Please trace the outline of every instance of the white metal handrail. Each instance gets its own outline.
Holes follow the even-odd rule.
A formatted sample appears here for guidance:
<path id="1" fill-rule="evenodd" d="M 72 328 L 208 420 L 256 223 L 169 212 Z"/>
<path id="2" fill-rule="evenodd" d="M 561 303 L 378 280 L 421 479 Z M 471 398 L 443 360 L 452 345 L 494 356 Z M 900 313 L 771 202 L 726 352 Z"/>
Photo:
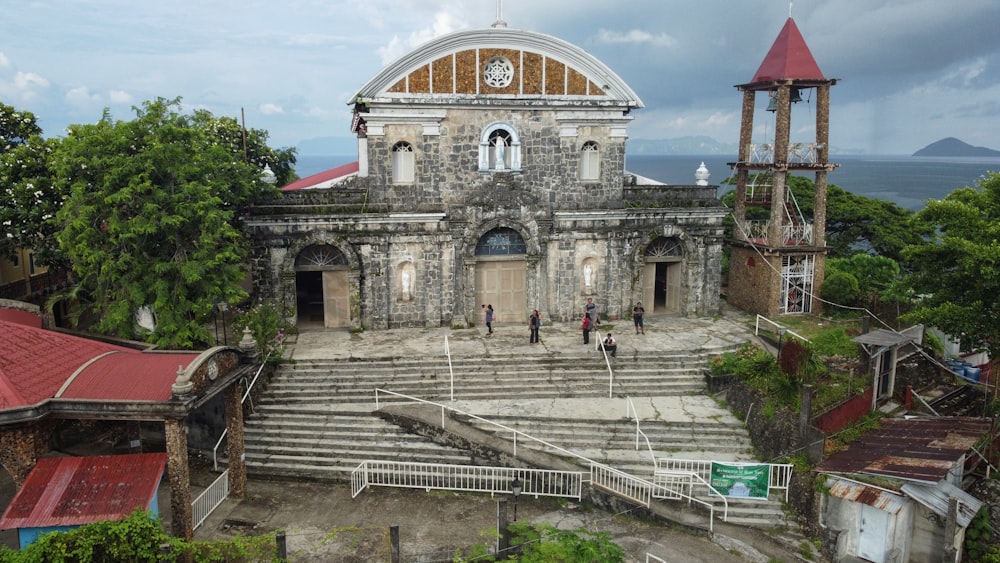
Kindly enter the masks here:
<path id="1" fill-rule="evenodd" d="M 241 399 L 241 404 L 247 400 L 253 387 L 257 381 L 265 366 L 271 352 L 269 351 L 262 362 L 254 377 L 251 381 Z M 218 464 L 217 451 L 220 446 L 227 436 L 228 428 L 225 428 L 213 448 L 213 467 L 215 471 L 218 471 Z"/>
<path id="2" fill-rule="evenodd" d="M 635 447 L 637 451 L 639 448 L 639 439 L 640 435 L 644 439 L 653 463 L 654 473 L 657 468 L 657 459 L 651 445 L 647 435 L 640 429 L 640 420 L 636 409 L 630 396 L 626 396 L 627 408 L 626 419 L 631 415 L 634 417 L 636 425 L 636 434 Z"/>
<path id="3" fill-rule="evenodd" d="M 548 442 L 531 436 L 520 431 L 470 413 L 465 412 L 458 409 L 430 401 L 382 389 L 375 388 L 376 410 L 380 408 L 379 397 L 380 393 L 403 398 L 413 402 L 428 404 L 440 408 L 441 414 L 441 428 L 445 428 L 446 414 L 447 410 L 482 422 L 512 433 L 513 439 L 513 456 L 517 458 L 517 437 L 522 436 L 527 439 L 590 464 L 592 479 L 595 470 L 613 472 L 647 484 L 651 487 L 657 487 L 648 481 L 637 478 L 576 453 Z M 711 504 L 691 496 L 680 493 L 674 493 L 683 498 L 687 499 L 689 503 L 693 501 L 707 506 L 710 511 L 710 530 L 715 508 Z M 352 472 L 352 485 L 355 481 L 355 476 Z M 615 489 L 609 489 L 616 493 Z M 359 482 L 362 477 L 358 476 Z"/>
<path id="4" fill-rule="evenodd" d="M 452 490 L 495 494 L 511 492 L 511 483 L 516 478 L 522 485 L 521 493 L 537 498 L 543 496 L 582 499 L 582 485 L 585 473 L 581 472 L 485 466 L 476 466 L 372 460 L 365 460 L 352 473 L 352 498 L 370 486 L 381 486 L 430 490 Z"/>
<path id="5" fill-rule="evenodd" d="M 762 323 L 774 327 L 775 334 L 778 334 L 778 329 L 783 329 L 785 330 L 784 334 L 793 336 L 803 342 L 810 342 L 808 339 L 797 333 L 763 316 L 758 314 L 756 318 L 755 331 L 755 335 L 760 335 Z M 768 332 L 772 332 L 769 329 Z"/>
<path id="6" fill-rule="evenodd" d="M 665 482 L 670 481 L 676 482 L 676 478 L 682 478 L 687 485 L 687 491 L 686 495 L 693 498 L 694 494 L 693 489 L 696 482 L 707 489 L 710 497 L 714 495 L 719 497 L 723 504 L 723 520 L 728 521 L 728 501 L 727 497 L 717 490 L 711 483 L 696 472 L 680 472 L 665 470 L 657 470 L 654 475 L 654 482 L 661 487 L 669 491 L 674 495 L 684 496 L 677 490 L 667 486 Z"/>
<path id="7" fill-rule="evenodd" d="M 229 472 L 227 469 L 192 502 L 192 519 L 194 523 L 193 529 L 197 529 L 208 517 L 229 495 Z"/>
<path id="8" fill-rule="evenodd" d="M 689 504 L 693 502 L 700 504 L 707 508 L 709 512 L 709 530 L 714 531 L 714 506 L 710 503 L 687 494 L 664 488 L 658 484 L 600 464 L 591 465 L 591 485 L 603 488 L 617 495 L 649 507 L 654 496 L 654 491 L 661 490 L 670 495 L 661 495 L 656 498 L 682 498 L 687 500 Z"/>

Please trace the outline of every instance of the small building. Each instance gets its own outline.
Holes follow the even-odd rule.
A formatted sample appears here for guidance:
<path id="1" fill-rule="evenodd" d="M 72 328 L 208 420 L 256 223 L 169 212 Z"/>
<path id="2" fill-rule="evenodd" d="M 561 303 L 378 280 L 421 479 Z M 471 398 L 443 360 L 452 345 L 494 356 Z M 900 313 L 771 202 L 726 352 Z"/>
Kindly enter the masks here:
<path id="1" fill-rule="evenodd" d="M 164 473 L 167 461 L 166 452 L 122 455 L 49 458 L 39 460 L 0 519 L 0 530 L 17 529 L 20 549 L 24 549 L 44 534 L 55 531 L 67 531 L 94 522 L 124 519 L 137 509 L 149 510 L 154 516 L 159 514 L 157 491 Z"/>
<path id="2" fill-rule="evenodd" d="M 198 416 L 210 402 L 217 401 L 219 414 L 202 424 L 219 437 L 225 424 L 230 497 L 242 498 L 246 484 L 246 468 L 243 456 L 243 419 L 240 381 L 253 374 L 255 359 L 253 339 L 237 348 L 218 346 L 202 351 L 163 351 L 120 340 L 98 339 L 65 331 L 44 329 L 39 307 L 30 304 L 0 299 L 0 471 L 6 471 L 20 488 L 36 465 L 48 453 L 59 424 L 64 421 L 105 421 L 118 425 L 129 445 L 129 453 L 144 453 L 140 425 L 145 422 L 163 429 L 171 494 L 171 522 L 175 536 L 191 539 L 194 529 L 188 460 L 189 434 Z"/>
<path id="3" fill-rule="evenodd" d="M 965 531 L 983 503 L 961 489 L 963 478 L 981 459 L 972 449 L 989 431 L 990 423 L 984 419 L 955 417 L 884 419 L 880 428 L 872 431 L 817 466 L 816 471 L 826 475 L 826 491 L 820 499 L 820 524 L 824 531 L 824 541 L 834 561 L 853 561 L 860 559 L 877 563 L 903 562 L 918 563 L 961 562 Z"/>

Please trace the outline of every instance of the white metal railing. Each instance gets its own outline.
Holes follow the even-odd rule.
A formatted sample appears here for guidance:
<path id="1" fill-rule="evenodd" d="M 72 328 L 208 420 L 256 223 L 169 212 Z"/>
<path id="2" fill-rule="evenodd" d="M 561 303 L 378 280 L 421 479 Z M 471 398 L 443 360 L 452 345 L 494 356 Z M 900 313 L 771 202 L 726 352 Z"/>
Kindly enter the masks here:
<path id="1" fill-rule="evenodd" d="M 653 480 L 661 489 L 662 498 L 676 499 L 681 498 L 694 498 L 694 486 L 697 484 L 706 488 L 710 497 L 717 496 L 723 505 L 723 520 L 728 521 L 728 498 L 720 492 L 706 479 L 696 472 L 683 472 L 664 470 L 660 469 L 655 472 Z"/>
<path id="2" fill-rule="evenodd" d="M 517 438 L 520 436 L 532 442 L 540 444 L 555 451 L 573 457 L 590 465 L 592 478 L 596 470 L 603 476 L 617 474 L 633 483 L 640 483 L 649 488 L 646 497 L 652 496 L 651 489 L 657 486 L 650 482 L 630 475 L 543 440 L 531 436 L 520 431 L 461 410 L 434 402 L 382 389 L 375 388 L 376 410 L 380 408 L 379 393 L 399 397 L 412 402 L 431 405 L 439 408 L 441 413 L 441 429 L 445 428 L 447 416 L 446 412 L 450 411 L 465 417 L 471 418 L 511 433 L 513 444 L 513 456 L 517 458 Z M 352 473 L 352 487 L 370 485 L 366 480 L 370 477 L 366 472 L 355 469 Z M 710 510 L 710 530 L 714 514 L 714 508 L 712 504 L 682 493 L 675 493 L 676 497 L 668 498 L 681 498 L 704 505 Z M 610 484 L 604 484 L 603 487 L 617 494 L 622 494 L 614 486 L 617 481 L 615 477 Z M 631 490 L 633 485 L 621 487 L 625 490 Z M 649 506 L 648 499 L 644 505 Z"/>
<path id="3" fill-rule="evenodd" d="M 544 496 L 582 499 L 582 485 L 585 473 L 579 472 L 484 466 L 475 466 L 370 460 L 365 460 L 352 473 L 352 498 L 370 486 L 379 486 L 433 490 L 450 490 L 485 493 L 511 493 L 511 483 L 516 477 L 521 484 L 521 493 L 537 497 Z"/>
<path id="4" fill-rule="evenodd" d="M 591 466 L 591 485 L 605 489 L 621 497 L 631 500 L 644 506 L 649 507 L 653 498 L 678 499 L 686 499 L 689 503 L 694 502 L 702 505 L 709 510 L 709 528 L 712 532 L 714 528 L 714 506 L 710 503 L 675 490 L 667 490 L 654 482 L 639 478 L 604 465 L 595 464 Z"/>
<path id="5" fill-rule="evenodd" d="M 667 563 L 665 560 L 659 557 L 654 555 L 647 552 L 646 555 L 646 563 Z"/>
<path id="6" fill-rule="evenodd" d="M 756 318 L 754 335 L 759 336 L 762 330 L 762 325 L 764 326 L 763 330 L 767 332 L 773 332 L 776 336 L 779 335 L 779 330 L 784 330 L 783 334 L 792 336 L 806 343 L 810 342 L 808 339 L 797 333 L 763 316 L 758 314 Z"/>
<path id="7" fill-rule="evenodd" d="M 694 474 L 716 494 L 722 495 L 710 485 L 712 460 L 691 460 L 667 458 L 661 458 L 658 462 L 659 469 L 657 475 Z M 792 464 L 764 464 L 769 466 L 769 494 L 773 491 L 784 491 L 784 498 L 787 503 L 789 486 L 793 469 Z M 741 462 L 719 462 L 729 464 L 735 464 Z M 745 462 L 749 464 L 761 464 L 757 462 Z"/>
<path id="8" fill-rule="evenodd" d="M 794 241 L 799 243 L 803 242 L 809 244 L 813 241 L 814 230 L 812 223 L 800 223 L 798 224 L 784 224 L 782 227 L 782 241 Z M 748 220 L 742 222 L 740 231 L 747 240 L 767 239 L 768 235 L 768 231 L 771 221 L 765 220 Z"/>
<path id="9" fill-rule="evenodd" d="M 192 502 L 192 519 L 194 523 L 193 529 L 197 529 L 208 517 L 229 495 L 229 472 L 227 469 Z"/>
<path id="10" fill-rule="evenodd" d="M 636 430 L 635 447 L 637 451 L 639 448 L 639 441 L 640 435 L 644 440 L 652 460 L 654 472 L 657 468 L 657 459 L 646 434 L 640 429 L 640 420 L 636 409 L 630 396 L 626 396 L 626 403 L 627 407 L 626 418 L 633 415 L 636 426 Z"/>
<path id="11" fill-rule="evenodd" d="M 450 350 L 450 344 L 449 340 L 448 335 L 445 335 L 445 343 L 444 341 L 445 354 L 447 358 L 450 377 L 450 398 L 453 402 L 455 400 L 454 393 L 455 384 L 454 383 L 454 372 L 452 362 L 452 358 Z"/>
<path id="12" fill-rule="evenodd" d="M 246 401 L 250 394 L 252 389 L 262 372 L 271 353 L 272 352 L 268 352 L 257 371 L 254 377 L 249 384 L 241 399 L 241 404 Z M 218 471 L 218 460 L 217 453 L 218 449 L 227 436 L 228 428 L 225 428 L 213 448 L 213 467 L 215 471 Z"/>

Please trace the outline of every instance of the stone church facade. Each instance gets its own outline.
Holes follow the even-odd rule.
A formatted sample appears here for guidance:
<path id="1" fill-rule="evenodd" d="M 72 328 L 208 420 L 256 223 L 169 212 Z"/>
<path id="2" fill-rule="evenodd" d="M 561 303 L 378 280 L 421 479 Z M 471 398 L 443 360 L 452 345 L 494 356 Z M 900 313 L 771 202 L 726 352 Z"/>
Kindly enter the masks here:
<path id="1" fill-rule="evenodd" d="M 499 323 L 524 323 L 534 308 L 547 321 L 578 322 L 590 297 L 606 318 L 627 318 L 635 301 L 642 301 L 648 315 L 714 316 L 719 310 L 724 215 L 729 211 L 718 202 L 716 187 L 707 185 L 668 186 L 627 173 L 625 151 L 631 112 L 644 107 L 636 94 L 610 69 L 580 48 L 546 35 L 509 29 L 500 21 L 488 29 L 459 32 L 437 38 L 390 64 L 358 91 L 351 128 L 358 138 L 358 162 L 287 185 L 279 198 L 255 206 L 246 225 L 252 239 L 252 273 L 257 294 L 285 306 L 299 327 L 370 329 L 449 326 L 464 327 L 483 322 L 483 305 L 492 304 Z"/>

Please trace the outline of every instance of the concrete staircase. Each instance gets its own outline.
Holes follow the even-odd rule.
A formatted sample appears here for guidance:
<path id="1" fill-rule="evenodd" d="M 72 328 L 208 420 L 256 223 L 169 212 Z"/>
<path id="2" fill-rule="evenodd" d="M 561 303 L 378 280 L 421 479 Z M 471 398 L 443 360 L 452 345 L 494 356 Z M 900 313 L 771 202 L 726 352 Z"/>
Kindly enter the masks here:
<path id="1" fill-rule="evenodd" d="M 250 474 L 274 476 L 346 480 L 356 466 L 367 459 L 453 464 L 483 464 L 472 452 L 439 445 L 428 438 L 408 432 L 376 416 L 374 389 L 379 388 L 439 403 L 449 403 L 453 393 L 457 401 L 591 399 L 608 399 L 609 374 L 594 354 L 582 362 L 575 358 L 543 357 L 526 358 L 513 355 L 502 357 L 455 359 L 450 366 L 446 359 L 416 358 L 353 360 L 308 360 L 280 366 L 254 407 L 245 429 L 246 457 Z M 636 450 L 636 423 L 623 413 L 620 420 L 575 417 L 485 416 L 491 420 L 641 478 L 651 479 L 654 465 L 644 440 Z M 643 420 L 640 427 L 648 438 L 657 457 L 735 461 L 752 460 L 752 449 L 742 424 L 720 407 L 716 416 L 691 421 Z M 612 359 L 615 375 L 613 390 L 616 397 L 682 397 L 700 395 L 704 390 L 703 369 L 708 359 L 703 355 L 662 354 Z M 730 522 L 774 528 L 784 523 L 780 501 L 730 502 Z M 380 393 L 380 406 L 406 401 Z M 704 497 L 721 508 L 721 501 Z M 520 440 L 518 447 L 533 447 Z M 468 421 L 485 431 L 488 427 Z"/>

